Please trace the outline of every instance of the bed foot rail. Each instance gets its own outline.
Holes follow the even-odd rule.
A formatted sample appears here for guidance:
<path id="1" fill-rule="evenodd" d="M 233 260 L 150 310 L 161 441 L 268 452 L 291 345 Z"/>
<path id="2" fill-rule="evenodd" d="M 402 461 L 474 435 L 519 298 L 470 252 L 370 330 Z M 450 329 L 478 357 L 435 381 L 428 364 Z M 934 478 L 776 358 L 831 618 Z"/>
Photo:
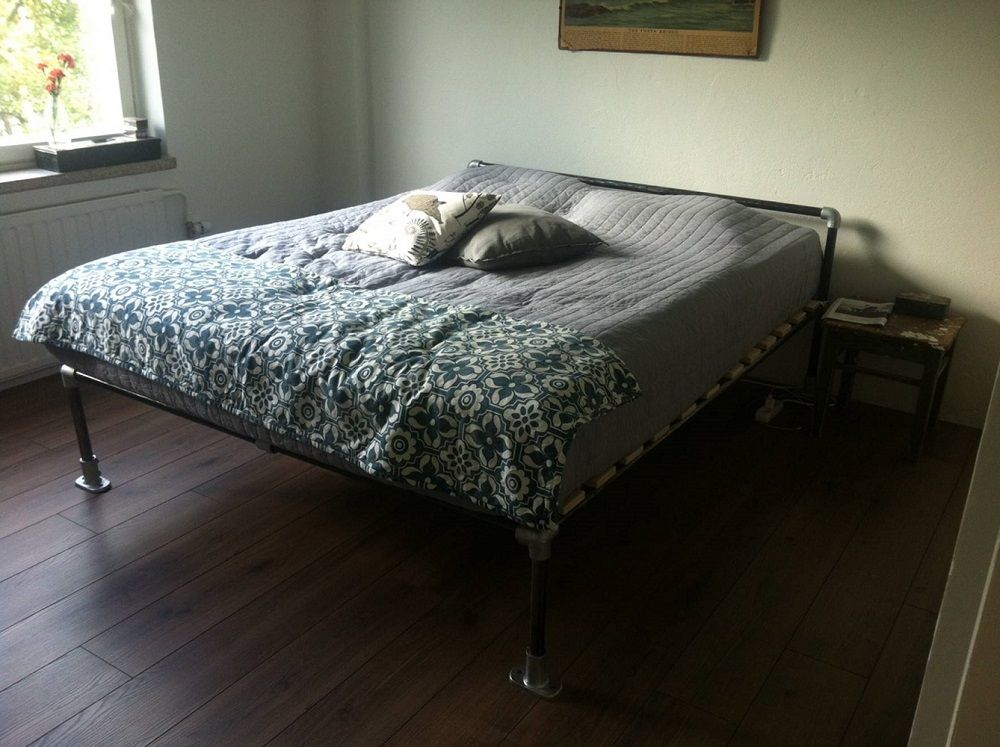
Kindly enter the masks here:
<path id="1" fill-rule="evenodd" d="M 110 481 L 102 476 L 99 466 L 99 461 L 93 452 L 78 382 L 75 376 L 75 370 L 63 364 L 60 373 L 63 385 L 67 393 L 71 413 L 73 420 L 80 452 L 80 460 L 82 475 L 75 480 L 76 487 L 91 493 L 103 493 L 112 487 Z"/>
<path id="2" fill-rule="evenodd" d="M 531 586 L 529 643 L 524 664 L 513 668 L 508 675 L 512 683 L 536 695 L 549 699 L 556 697 L 562 689 L 562 684 L 551 676 L 545 642 L 545 627 L 548 563 L 551 556 L 551 543 L 558 529 L 534 530 L 519 526 L 515 531 L 516 540 L 528 547 L 531 564 Z"/>

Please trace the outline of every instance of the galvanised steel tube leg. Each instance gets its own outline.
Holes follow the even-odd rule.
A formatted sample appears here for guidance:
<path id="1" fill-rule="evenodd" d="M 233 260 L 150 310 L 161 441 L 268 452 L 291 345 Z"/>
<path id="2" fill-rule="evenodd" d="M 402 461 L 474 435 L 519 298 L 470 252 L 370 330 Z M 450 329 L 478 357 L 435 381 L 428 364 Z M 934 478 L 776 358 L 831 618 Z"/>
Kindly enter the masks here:
<path id="1" fill-rule="evenodd" d="M 111 489 L 111 482 L 101 475 L 99 461 L 93 452 L 78 382 L 75 377 L 75 372 L 71 367 L 63 365 L 61 369 L 61 376 L 64 388 L 66 388 L 80 452 L 80 462 L 83 475 L 75 480 L 76 486 L 90 493 L 101 493 Z"/>
<path id="2" fill-rule="evenodd" d="M 529 641 L 524 665 L 513 668 L 509 675 L 512 683 L 542 697 L 555 698 L 562 689 L 561 683 L 551 677 L 545 641 L 545 628 L 548 564 L 551 554 L 551 543 L 558 529 L 534 530 L 519 526 L 515 531 L 516 539 L 528 547 L 531 564 L 531 589 Z"/>

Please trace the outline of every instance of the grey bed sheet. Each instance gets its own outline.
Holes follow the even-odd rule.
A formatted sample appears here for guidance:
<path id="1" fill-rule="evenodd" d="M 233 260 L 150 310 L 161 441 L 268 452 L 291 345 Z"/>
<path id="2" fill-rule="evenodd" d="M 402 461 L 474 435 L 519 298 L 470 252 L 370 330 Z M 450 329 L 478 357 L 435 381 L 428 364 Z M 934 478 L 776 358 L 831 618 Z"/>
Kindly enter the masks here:
<path id="1" fill-rule="evenodd" d="M 593 187 L 571 177 L 514 167 L 487 166 L 468 169 L 430 185 L 430 189 L 453 191 L 490 191 L 501 195 L 501 204 L 525 204 L 561 215 L 603 238 L 607 245 L 572 261 L 550 266 L 491 273 L 446 263 L 418 269 L 393 260 L 341 250 L 346 236 L 369 215 L 390 199 L 298 220 L 244 229 L 204 239 L 200 243 L 258 261 L 287 262 L 370 289 L 385 289 L 452 304 L 483 307 L 528 320 L 558 324 L 595 337 L 616 350 L 638 379 L 642 397 L 582 427 L 571 445 L 560 494 L 564 500 L 584 482 L 645 442 L 723 375 L 750 347 L 816 294 L 822 253 L 818 234 L 724 199 L 701 196 L 659 196 Z M 58 357 L 82 370 L 137 390 L 193 414 L 255 438 L 265 437 L 228 415 L 117 369 L 61 350 Z M 352 471 L 358 471 L 302 444 L 286 443 L 275 437 L 273 443 Z"/>

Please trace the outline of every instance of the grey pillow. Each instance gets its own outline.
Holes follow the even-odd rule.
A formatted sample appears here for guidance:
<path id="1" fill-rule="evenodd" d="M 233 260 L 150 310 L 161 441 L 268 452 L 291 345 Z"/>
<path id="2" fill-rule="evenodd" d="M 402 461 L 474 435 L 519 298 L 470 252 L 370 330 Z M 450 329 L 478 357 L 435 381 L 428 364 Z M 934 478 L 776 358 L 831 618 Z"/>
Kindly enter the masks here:
<path id="1" fill-rule="evenodd" d="M 495 270 L 551 263 L 563 260 L 605 243 L 583 228 L 554 214 L 525 205 L 510 204 L 497 207 L 481 221 L 475 229 L 460 240 L 451 255 L 456 261 L 469 267 L 484 270 Z"/>

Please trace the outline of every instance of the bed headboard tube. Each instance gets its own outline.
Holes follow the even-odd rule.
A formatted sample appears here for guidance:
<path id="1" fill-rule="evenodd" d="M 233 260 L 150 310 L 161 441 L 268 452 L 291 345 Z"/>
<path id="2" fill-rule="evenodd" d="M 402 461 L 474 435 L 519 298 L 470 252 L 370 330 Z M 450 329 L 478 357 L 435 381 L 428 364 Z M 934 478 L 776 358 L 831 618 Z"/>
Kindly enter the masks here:
<path id="1" fill-rule="evenodd" d="M 599 187 L 662 195 L 699 195 L 723 198 L 756 209 L 820 218 L 826 222 L 826 233 L 820 277 L 817 292 L 817 300 L 828 301 L 837 236 L 841 221 L 841 215 L 836 209 L 829 207 L 820 207 L 699 191 L 629 182 L 557 172 L 591 185 Z M 503 164 L 496 164 L 476 159 L 469 162 L 468 167 L 473 168 Z"/>

